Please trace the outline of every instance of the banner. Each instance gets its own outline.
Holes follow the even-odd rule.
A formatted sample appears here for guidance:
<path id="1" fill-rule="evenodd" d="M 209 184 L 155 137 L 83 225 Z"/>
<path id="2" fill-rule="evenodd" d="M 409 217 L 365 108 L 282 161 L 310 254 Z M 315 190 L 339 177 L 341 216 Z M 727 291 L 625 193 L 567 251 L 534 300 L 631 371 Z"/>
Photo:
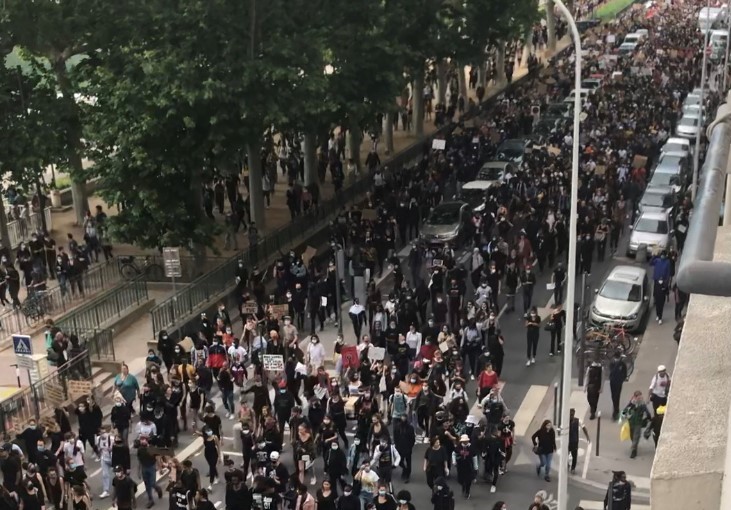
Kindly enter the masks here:
<path id="1" fill-rule="evenodd" d="M 357 347 L 353 345 L 354 346 L 343 346 L 341 350 L 342 360 L 342 365 L 344 369 L 351 368 L 358 369 L 360 365 L 359 356 L 357 349 Z"/>

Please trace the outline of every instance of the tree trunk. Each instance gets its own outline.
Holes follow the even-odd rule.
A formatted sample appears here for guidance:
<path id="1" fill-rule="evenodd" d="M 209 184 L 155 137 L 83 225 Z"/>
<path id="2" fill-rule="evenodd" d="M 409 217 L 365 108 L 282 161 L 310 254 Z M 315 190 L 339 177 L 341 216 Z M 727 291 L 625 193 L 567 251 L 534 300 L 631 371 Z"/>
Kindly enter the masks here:
<path id="1" fill-rule="evenodd" d="M 8 225 L 6 211 L 4 206 L 2 193 L 0 193 L 0 245 L 8 249 L 10 257 L 9 263 L 13 263 L 14 259 L 13 255 L 14 251 L 9 238 Z"/>
<path id="2" fill-rule="evenodd" d="M 436 69 L 437 79 L 437 101 L 439 104 L 446 105 L 447 103 L 446 96 L 448 83 L 447 78 L 448 65 L 445 59 L 440 59 L 437 63 Z"/>
<path id="3" fill-rule="evenodd" d="M 73 203 L 77 224 L 82 225 L 89 206 L 81 154 L 83 149 L 81 124 L 78 106 L 75 101 L 73 88 L 67 73 L 65 60 L 57 60 L 54 64 L 54 70 L 63 100 L 68 104 L 69 111 L 72 112 L 66 132 L 66 139 L 69 146 L 69 162 L 71 169 L 70 176 L 72 180 L 71 187 Z"/>
<path id="4" fill-rule="evenodd" d="M 362 170 L 362 166 L 360 152 L 362 138 L 360 129 L 358 125 L 351 123 L 347 134 L 350 151 L 350 156 L 358 170 Z"/>
<path id="5" fill-rule="evenodd" d="M 497 48 L 496 55 L 496 78 L 495 80 L 498 87 L 502 86 L 506 83 L 505 62 L 506 43 L 504 41 L 500 41 Z"/>
<path id="6" fill-rule="evenodd" d="M 478 86 L 482 86 L 485 90 L 487 87 L 487 72 L 488 74 L 487 66 L 487 62 L 483 59 L 480 64 L 478 68 Z"/>
<path id="7" fill-rule="evenodd" d="M 393 131 L 394 117 L 395 113 L 391 111 L 388 111 L 385 116 L 385 128 L 384 130 L 385 134 L 386 154 L 389 155 L 394 152 L 394 146 Z"/>
<path id="8" fill-rule="evenodd" d="M 412 93 L 413 110 L 412 131 L 415 136 L 419 137 L 423 136 L 424 130 L 424 101 L 423 97 L 424 79 L 424 75 L 423 62 L 415 72 Z"/>
<path id="9" fill-rule="evenodd" d="M 308 186 L 317 182 L 318 178 L 317 158 L 316 151 L 316 135 L 313 133 L 305 133 L 304 138 L 304 185 Z"/>
<path id="10" fill-rule="evenodd" d="M 250 212 L 252 221 L 255 222 L 260 236 L 262 236 L 265 225 L 264 203 L 262 185 L 262 178 L 261 141 L 257 140 L 256 142 L 249 142 L 246 146 L 248 158 L 249 170 L 249 192 Z"/>
<path id="11" fill-rule="evenodd" d="M 199 222 L 206 224 L 213 223 L 204 215 L 203 208 L 203 196 L 201 191 L 203 187 L 203 168 L 195 164 L 190 170 L 191 174 L 191 186 L 194 191 L 192 194 L 192 209 Z M 205 245 L 200 243 L 191 244 L 189 246 L 190 253 L 193 257 L 196 268 L 204 268 L 207 257 L 207 250 Z"/>
<path id="12" fill-rule="evenodd" d="M 467 108 L 468 99 L 468 95 L 467 84 L 465 76 L 465 66 L 464 66 L 458 62 L 455 62 L 455 66 L 457 71 L 458 81 L 458 85 L 459 93 L 464 99 L 465 104 L 465 108 Z"/>
<path id="13" fill-rule="evenodd" d="M 528 63 L 528 59 L 533 49 L 533 45 L 532 41 L 533 39 L 532 34 L 533 36 L 532 30 L 528 30 L 526 33 L 523 46 L 523 50 L 521 58 L 520 67 L 527 67 Z"/>
<path id="14" fill-rule="evenodd" d="M 555 9 L 553 0 L 547 0 L 545 7 L 546 14 L 547 34 L 548 41 L 547 42 L 547 57 L 551 55 L 555 52 L 556 48 L 556 41 L 555 18 Z"/>

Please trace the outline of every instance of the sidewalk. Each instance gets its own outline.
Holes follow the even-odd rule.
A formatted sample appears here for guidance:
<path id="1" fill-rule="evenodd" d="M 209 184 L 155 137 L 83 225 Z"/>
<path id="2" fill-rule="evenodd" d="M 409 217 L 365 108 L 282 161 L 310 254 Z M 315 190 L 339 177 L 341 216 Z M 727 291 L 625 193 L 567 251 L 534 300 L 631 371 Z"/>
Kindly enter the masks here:
<path id="1" fill-rule="evenodd" d="M 627 478 L 634 484 L 633 495 L 649 498 L 650 488 L 650 475 L 654 458 L 655 449 L 653 439 L 640 439 L 637 458 L 629 459 L 631 443 L 620 441 L 620 424 L 611 419 L 612 414 L 611 393 L 607 380 L 600 398 L 598 409 L 601 413 L 601 437 L 597 438 L 597 420 L 590 421 L 586 393 L 575 384 L 572 394 L 571 405 L 577 409 L 577 415 L 583 419 L 592 441 L 586 466 L 582 466 L 585 457 L 580 456 L 581 461 L 577 471 L 578 481 L 599 489 L 606 490 L 607 485 L 612 476 L 612 471 L 622 470 L 627 473 Z M 672 339 L 675 322 L 672 318 L 674 302 L 665 305 L 666 321 L 660 326 L 654 320 L 654 310 L 651 310 L 648 326 L 639 346 L 634 371 L 628 382 L 623 385 L 620 406 L 626 406 L 635 390 L 641 390 L 651 413 L 652 409 L 648 391 L 650 383 L 657 370 L 657 365 L 664 364 L 672 378 L 677 349 L 677 343 Z M 600 449 L 599 456 L 595 456 L 596 440 L 600 440 Z M 604 374 L 606 380 L 608 374 Z"/>

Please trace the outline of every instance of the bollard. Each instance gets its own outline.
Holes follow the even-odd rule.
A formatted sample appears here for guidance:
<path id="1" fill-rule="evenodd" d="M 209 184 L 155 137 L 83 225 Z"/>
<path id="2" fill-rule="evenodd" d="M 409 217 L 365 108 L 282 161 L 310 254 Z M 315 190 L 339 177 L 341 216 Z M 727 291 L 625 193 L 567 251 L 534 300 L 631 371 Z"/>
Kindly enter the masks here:
<path id="1" fill-rule="evenodd" d="M 559 388 L 558 383 L 554 383 L 554 403 L 553 422 L 556 427 L 558 425 L 559 417 Z"/>
<path id="2" fill-rule="evenodd" d="M 240 422 L 236 421 L 232 427 L 233 431 L 233 451 L 239 452 L 242 451 L 242 443 L 241 434 L 242 426 Z"/>
<path id="3" fill-rule="evenodd" d="M 601 423 L 601 411 L 600 411 L 598 412 L 597 413 L 597 417 L 596 424 L 597 422 L 596 439 L 596 446 L 595 455 L 598 457 L 600 454 L 600 445 Z"/>

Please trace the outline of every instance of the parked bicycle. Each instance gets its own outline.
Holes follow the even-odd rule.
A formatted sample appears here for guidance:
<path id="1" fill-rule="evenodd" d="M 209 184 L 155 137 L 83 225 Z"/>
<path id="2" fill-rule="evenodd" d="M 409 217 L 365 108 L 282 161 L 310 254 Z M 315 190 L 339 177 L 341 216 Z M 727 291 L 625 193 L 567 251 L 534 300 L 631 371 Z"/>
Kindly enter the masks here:
<path id="1" fill-rule="evenodd" d="M 48 291 L 35 291 L 26 298 L 21 305 L 20 309 L 21 313 L 25 316 L 27 324 L 32 325 L 38 322 L 47 314 L 46 311 L 48 307 Z"/>
<path id="2" fill-rule="evenodd" d="M 628 330 L 620 325 L 608 323 L 601 327 L 588 327 L 585 332 L 584 343 L 586 347 L 606 347 L 610 348 L 617 347 L 621 347 L 626 354 L 631 354 L 634 350 L 636 343 L 636 338 L 632 337 Z"/>
<path id="3" fill-rule="evenodd" d="M 153 261 L 154 257 L 147 255 L 141 263 L 138 262 L 137 257 L 130 255 L 128 256 L 122 256 L 118 257 L 118 262 L 119 270 L 124 279 L 130 280 L 144 274 L 146 280 L 153 281 L 162 281 L 166 278 L 163 266 Z"/>

